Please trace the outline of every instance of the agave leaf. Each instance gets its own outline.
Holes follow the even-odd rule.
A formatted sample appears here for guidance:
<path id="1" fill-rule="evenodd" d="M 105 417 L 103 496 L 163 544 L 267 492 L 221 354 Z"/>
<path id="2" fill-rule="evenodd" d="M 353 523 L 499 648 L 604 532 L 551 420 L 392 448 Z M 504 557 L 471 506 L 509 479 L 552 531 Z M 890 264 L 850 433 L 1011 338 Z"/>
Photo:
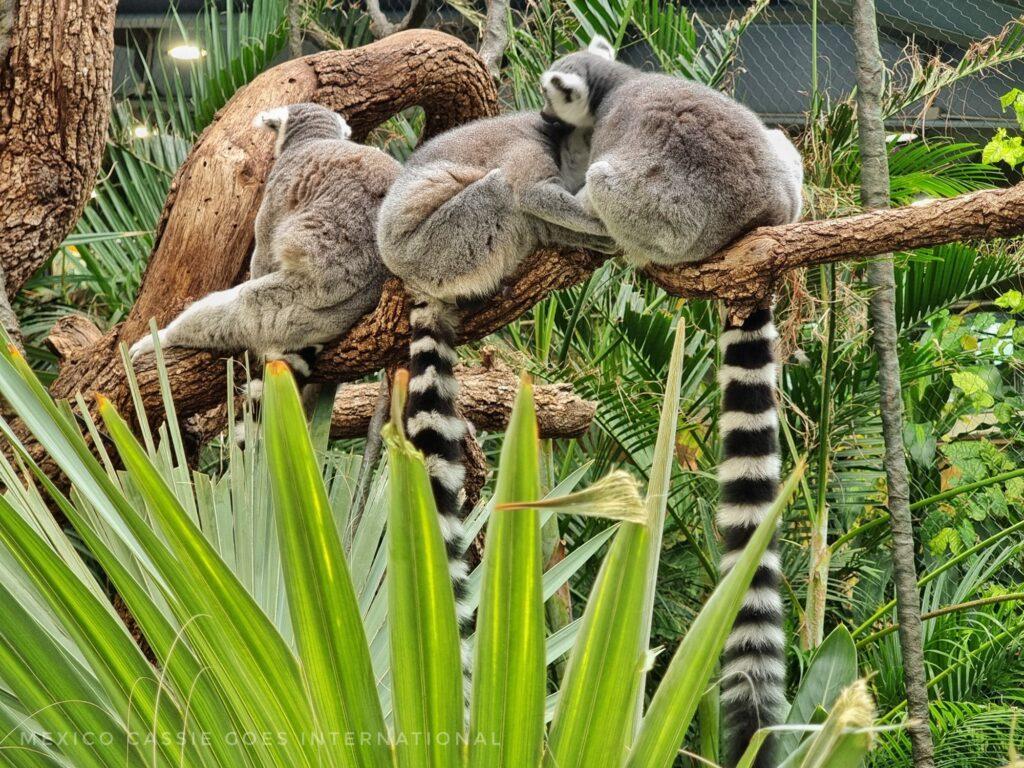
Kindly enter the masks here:
<path id="1" fill-rule="evenodd" d="M 421 454 L 406 440 L 401 428 L 408 374 L 401 370 L 395 379 L 391 421 L 382 432 L 389 454 L 391 501 L 389 524 L 388 619 L 390 634 L 391 674 L 397 761 L 400 768 L 454 768 L 459 764 L 463 723 L 462 667 L 454 598 L 445 547 L 427 471 Z"/>
<path id="2" fill-rule="evenodd" d="M 548 739 L 552 760 L 563 768 L 601 764 L 619 765 L 624 760 L 637 716 L 637 703 L 641 690 L 653 603 L 653 589 L 672 458 L 685 332 L 681 324 L 677 329 L 669 376 L 669 390 L 664 401 L 654 468 L 646 506 L 646 524 L 622 523 L 591 591 L 577 643 L 570 657 Z"/>
<path id="3" fill-rule="evenodd" d="M 626 764 L 627 768 L 669 768 L 673 762 L 724 646 L 728 632 L 738 613 L 751 580 L 774 534 L 781 512 L 786 506 L 802 475 L 804 465 L 801 461 L 789 477 L 770 512 L 755 532 L 737 562 L 716 588 L 694 621 L 676 652 L 648 709 Z"/>
<path id="4" fill-rule="evenodd" d="M 336 745 L 344 765 L 382 768 L 390 764 L 389 748 L 359 608 L 326 491 L 295 382 L 284 362 L 276 361 L 267 365 L 264 377 L 264 419 L 265 441 L 288 600 L 302 674 L 324 734 L 359 734 L 359 739 L 339 738 Z"/>
<path id="5" fill-rule="evenodd" d="M 540 516 L 537 508 L 540 492 L 538 438 L 532 383 L 523 377 L 502 448 L 495 495 L 496 505 L 488 524 L 474 658 L 469 761 L 471 768 L 526 768 L 539 765 L 543 747 L 545 687 L 545 632 L 542 592 L 542 556 Z M 508 505 L 510 498 L 524 503 Z"/>

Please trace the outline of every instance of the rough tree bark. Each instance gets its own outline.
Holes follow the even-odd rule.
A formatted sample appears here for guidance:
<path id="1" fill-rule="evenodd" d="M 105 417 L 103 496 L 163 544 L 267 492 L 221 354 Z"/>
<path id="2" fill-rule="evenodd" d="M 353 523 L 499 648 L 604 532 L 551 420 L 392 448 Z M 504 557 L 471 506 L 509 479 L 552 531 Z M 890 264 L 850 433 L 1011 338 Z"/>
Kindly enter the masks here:
<path id="1" fill-rule="evenodd" d="M 914 533 L 909 501 L 909 486 L 903 435 L 904 420 L 897 341 L 894 270 L 891 255 L 871 262 L 868 268 L 868 281 L 873 289 L 870 301 L 870 320 L 874 344 L 878 357 L 888 502 L 892 532 L 892 549 L 900 644 L 910 723 L 908 727 L 915 768 L 934 768 L 934 751 L 929 724 L 929 704 L 923 650 L 920 598 L 917 586 Z M 853 7 L 853 26 L 857 71 L 857 107 L 862 168 L 861 173 L 862 201 L 866 208 L 888 209 L 890 185 L 885 131 L 881 108 L 885 66 L 879 48 L 874 0 L 855 0 Z"/>
<path id="2" fill-rule="evenodd" d="M 504 364 L 489 366 L 461 366 L 455 371 L 460 384 L 458 404 L 461 415 L 479 431 L 498 432 L 506 429 L 518 388 L 519 376 Z M 568 383 L 536 384 L 534 393 L 540 438 L 545 439 L 580 437 L 590 427 L 596 411 L 596 403 L 581 398 Z M 336 439 L 365 437 L 380 400 L 378 383 L 358 383 L 341 386 L 336 397 L 332 417 L 331 436 Z M 194 417 L 188 426 L 202 440 L 211 439 L 222 431 L 226 423 L 226 408 L 221 406 L 211 411 Z"/>
<path id="3" fill-rule="evenodd" d="M 252 114 L 269 106 L 310 99 L 344 111 L 360 137 L 397 110 L 419 103 L 427 110 L 427 134 L 497 110 L 493 80 L 477 56 L 464 44 L 439 32 L 403 32 L 359 50 L 318 54 L 276 66 L 234 97 L 200 139 L 172 186 L 153 256 L 138 301 L 123 328 L 107 336 L 65 367 L 51 389 L 56 398 L 102 391 L 126 414 L 132 409 L 116 346 L 118 340 L 132 341 L 143 332 L 151 315 L 164 324 L 189 299 L 229 286 L 244 273 L 262 181 L 270 164 L 270 141 L 248 130 Z M 1024 231 L 1024 184 L 901 209 L 874 211 L 847 218 L 758 229 L 704 263 L 647 272 L 673 295 L 724 299 L 736 318 L 771 295 L 785 270 L 965 239 L 1006 237 Z M 351 381 L 404 360 L 408 341 L 407 311 L 401 283 L 392 279 L 386 286 L 379 306 L 323 352 L 313 376 L 322 380 Z M 498 298 L 463 318 L 461 342 L 479 339 L 511 322 L 551 292 L 580 283 L 607 257 L 586 252 L 542 250 L 533 255 Z M 171 384 L 180 416 L 204 412 L 226 399 L 224 360 L 206 352 L 171 349 L 167 355 Z M 152 419 L 163 419 L 157 373 L 151 356 L 137 366 L 145 406 Z M 212 243 L 217 245 L 216 258 L 208 258 Z"/>
<path id="4" fill-rule="evenodd" d="M 13 296 L 67 235 L 81 214 L 91 192 L 101 160 L 109 117 L 113 59 L 113 29 L 116 0 L 17 0 L 7 63 L 0 61 L 0 263 L 5 273 L 7 294 Z"/>

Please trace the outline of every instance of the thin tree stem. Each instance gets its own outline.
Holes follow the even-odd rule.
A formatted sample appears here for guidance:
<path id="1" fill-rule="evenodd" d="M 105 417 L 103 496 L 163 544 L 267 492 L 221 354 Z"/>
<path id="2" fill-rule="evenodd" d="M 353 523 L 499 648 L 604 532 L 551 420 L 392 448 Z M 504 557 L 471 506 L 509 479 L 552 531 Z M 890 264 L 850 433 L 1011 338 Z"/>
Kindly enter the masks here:
<path id="1" fill-rule="evenodd" d="M 998 595 L 948 606 L 922 614 L 922 621 L 926 621 L 954 613 L 995 604 L 1020 601 L 1024 600 L 1024 593 L 1012 593 L 1003 595 Z M 895 623 L 873 633 L 857 642 L 856 647 L 860 649 L 898 630 L 899 624 Z"/>
<path id="2" fill-rule="evenodd" d="M 303 29 L 302 19 L 303 11 L 303 0 L 290 0 L 287 7 L 289 55 L 293 58 L 298 58 L 302 56 Z"/>
<path id="3" fill-rule="evenodd" d="M 915 545 L 903 433 L 903 413 L 895 311 L 895 279 L 892 261 L 891 257 L 876 260 L 868 266 L 868 281 L 873 289 L 869 312 L 878 364 L 888 497 L 892 535 L 892 548 L 899 634 L 910 723 L 908 727 L 915 768 L 934 768 L 934 750 L 929 725 L 928 685 L 924 665 L 922 623 L 915 558 Z M 885 70 L 879 47 L 874 0 L 855 0 L 853 7 L 853 29 L 857 69 L 857 107 L 861 161 L 862 203 L 869 208 L 889 207 L 889 179 L 887 149 L 881 105 Z"/>
<path id="4" fill-rule="evenodd" d="M 828 544 L 829 514 L 827 496 L 831 450 L 831 405 L 832 373 L 834 361 L 836 280 L 835 264 L 821 270 L 821 293 L 827 302 L 825 339 L 822 362 L 823 371 L 820 392 L 820 406 L 818 424 L 818 453 L 815 502 L 813 513 L 809 559 L 810 566 L 806 608 L 803 626 L 803 649 L 811 650 L 819 646 L 823 640 L 830 560 L 830 550 Z"/>

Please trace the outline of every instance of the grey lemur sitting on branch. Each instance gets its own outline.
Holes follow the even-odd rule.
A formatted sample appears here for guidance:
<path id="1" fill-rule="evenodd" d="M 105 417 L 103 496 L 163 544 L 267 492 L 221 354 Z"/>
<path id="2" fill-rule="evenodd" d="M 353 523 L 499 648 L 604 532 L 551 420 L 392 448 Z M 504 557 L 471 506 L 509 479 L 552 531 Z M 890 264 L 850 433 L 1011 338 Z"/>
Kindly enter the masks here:
<path id="1" fill-rule="evenodd" d="M 732 99 L 705 86 L 665 75 L 645 73 L 615 61 L 615 52 L 608 42 L 598 37 L 587 50 L 562 57 L 541 78 L 546 113 L 579 127 L 592 129 L 592 150 L 581 200 L 602 221 L 629 261 L 636 265 L 696 262 L 707 258 L 755 227 L 796 222 L 801 212 L 802 163 L 799 153 L 782 131 L 768 130 L 754 113 Z M 728 571 L 760 522 L 765 519 L 776 496 L 780 470 L 774 340 L 777 336 L 769 309 L 761 309 L 738 327 L 727 327 L 720 340 L 723 357 L 719 378 L 724 393 L 719 426 L 724 447 L 719 472 L 721 487 L 718 527 L 725 541 L 721 570 Z M 735 766 L 758 728 L 778 724 L 785 704 L 785 649 L 778 549 L 774 541 L 754 578 L 726 645 L 721 678 L 721 695 L 727 734 L 726 765 Z M 759 751 L 757 768 L 776 768 L 770 741 Z"/>
<path id="2" fill-rule="evenodd" d="M 344 334 L 359 318 L 377 306 L 387 274 L 375 243 L 378 207 L 402 166 L 382 151 L 350 141 L 351 130 L 343 117 L 322 106 L 305 102 L 260 113 L 252 125 L 276 133 L 275 158 L 256 219 L 255 245 L 250 264 L 250 279 L 231 289 L 215 292 L 190 305 L 159 334 L 161 345 L 230 352 L 247 350 L 263 359 L 286 359 L 301 377 L 309 374 L 313 353 L 323 344 Z M 152 350 L 153 340 L 148 333 L 130 349 L 133 359 Z M 316 387 L 307 385 L 303 392 L 307 405 Z"/>
<path id="3" fill-rule="evenodd" d="M 407 409 L 407 432 L 413 444 L 425 454 L 445 539 L 462 632 L 468 632 L 473 614 L 464 602 L 467 572 L 463 534 L 465 469 L 462 442 L 468 429 L 456 410 L 458 383 L 453 374 L 460 306 L 494 295 L 527 257 L 541 245 L 567 245 L 608 251 L 612 245 L 600 220 L 585 211 L 573 193 L 581 187 L 589 149 L 586 135 L 559 121 L 547 121 L 535 113 L 518 113 L 469 123 L 430 140 L 412 154 L 381 207 L 378 228 L 378 244 L 386 266 L 403 281 L 412 298 L 409 397 Z"/>

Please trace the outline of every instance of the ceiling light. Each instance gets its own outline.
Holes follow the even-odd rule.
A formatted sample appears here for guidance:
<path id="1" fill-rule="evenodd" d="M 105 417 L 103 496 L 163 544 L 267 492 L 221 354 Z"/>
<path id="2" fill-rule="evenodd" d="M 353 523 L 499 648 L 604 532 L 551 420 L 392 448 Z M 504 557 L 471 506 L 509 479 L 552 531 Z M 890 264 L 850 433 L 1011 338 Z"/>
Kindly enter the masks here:
<path id="1" fill-rule="evenodd" d="M 184 43 L 175 46 L 169 49 L 168 53 L 172 58 L 183 61 L 194 61 L 200 59 L 206 55 L 206 51 L 195 45 Z"/>

